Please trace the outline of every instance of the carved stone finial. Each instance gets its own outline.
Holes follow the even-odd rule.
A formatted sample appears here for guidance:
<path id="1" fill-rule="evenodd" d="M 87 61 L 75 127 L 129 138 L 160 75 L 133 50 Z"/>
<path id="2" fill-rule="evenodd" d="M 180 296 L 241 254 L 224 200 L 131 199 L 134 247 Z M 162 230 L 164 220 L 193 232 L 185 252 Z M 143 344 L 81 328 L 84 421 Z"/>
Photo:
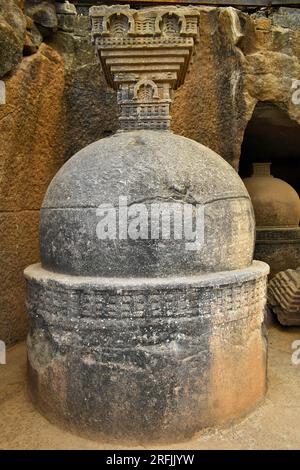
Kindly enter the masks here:
<path id="1" fill-rule="evenodd" d="M 153 129 L 160 130 L 170 130 L 170 108 L 172 100 L 172 92 L 183 83 L 193 49 L 195 39 L 198 34 L 198 23 L 199 13 L 195 8 L 171 6 L 146 8 L 139 10 L 131 9 L 129 5 L 117 5 L 113 6 L 95 6 L 90 8 L 90 15 L 92 23 L 92 35 L 106 79 L 109 85 L 118 91 L 118 101 L 121 111 L 120 118 L 121 130 Z"/>

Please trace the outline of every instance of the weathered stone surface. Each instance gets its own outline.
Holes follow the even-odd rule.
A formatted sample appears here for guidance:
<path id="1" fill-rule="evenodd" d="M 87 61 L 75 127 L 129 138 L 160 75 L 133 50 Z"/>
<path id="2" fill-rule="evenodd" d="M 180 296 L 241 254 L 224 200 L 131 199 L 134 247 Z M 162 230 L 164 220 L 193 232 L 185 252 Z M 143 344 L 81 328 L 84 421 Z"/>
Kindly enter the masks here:
<path id="1" fill-rule="evenodd" d="M 66 160 L 90 143 L 112 134 L 116 131 L 118 126 L 117 109 L 117 101 L 115 92 L 107 87 L 103 73 L 99 67 L 98 61 L 91 45 L 91 39 L 88 32 L 89 28 L 89 17 L 77 16 L 73 35 L 60 31 L 52 37 L 51 44 L 64 59 L 65 69 L 65 89 L 64 93 L 65 119 L 63 126 L 65 138 L 65 152 L 64 156 Z"/>
<path id="2" fill-rule="evenodd" d="M 64 31 L 69 32 L 73 32 L 75 27 L 76 17 L 77 13 L 75 5 L 72 4 L 67 1 L 66 2 L 60 3 L 56 2 L 55 4 L 58 23 L 58 28 Z"/>
<path id="3" fill-rule="evenodd" d="M 271 31 L 262 31 L 255 29 L 255 34 L 250 38 L 252 44 L 251 51 L 246 55 L 245 70 L 246 74 L 245 79 L 245 89 L 244 93 L 247 98 L 249 109 L 259 101 L 275 103 L 288 114 L 290 118 L 300 124 L 300 108 L 292 99 L 292 84 L 294 79 L 300 76 L 300 27 L 295 31 L 279 27 L 273 25 Z"/>
<path id="4" fill-rule="evenodd" d="M 284 181 L 278 178 L 274 178 L 271 174 L 271 163 L 255 163 L 253 166 L 253 175 L 249 178 L 244 179 L 244 183 L 249 193 L 253 204 L 257 228 L 266 227 L 286 227 L 294 228 L 299 227 L 300 219 L 300 200 L 296 191 L 288 184 Z"/>
<path id="5" fill-rule="evenodd" d="M 5 342 L 7 346 L 24 339 L 28 328 L 28 318 L 25 313 L 26 309 L 25 302 L 25 284 L 22 272 L 29 263 L 39 260 L 39 245 L 37 236 L 39 225 L 39 210 L 27 210 L 13 211 L 5 212 L 0 211 L 0 280 L 2 288 L 0 316 L 0 339 Z"/>
<path id="6" fill-rule="evenodd" d="M 299 58 L 300 54 L 300 28 L 288 29 L 273 24 L 271 28 L 262 26 L 257 15 L 249 15 L 235 9 L 206 7 L 199 7 L 200 19 L 200 41 L 197 46 L 190 73 L 184 86 L 176 92 L 172 113 L 172 126 L 175 132 L 184 135 L 210 147 L 228 161 L 237 169 L 244 132 L 256 103 L 260 101 L 271 101 L 283 107 L 291 118 L 300 124 L 300 107 L 293 104 L 291 100 L 291 93 L 292 80 L 300 76 Z M 70 147 L 66 152 L 66 159 L 86 145 L 114 132 L 117 126 L 117 106 L 115 93 L 108 89 L 95 59 L 88 32 L 88 17 L 81 16 L 77 18 L 73 36 L 67 32 L 67 38 L 62 38 L 60 33 L 53 38 L 66 61 L 68 120 L 66 131 L 66 142 Z M 269 23 L 274 14 L 268 16 L 260 16 L 260 20 Z"/>
<path id="7" fill-rule="evenodd" d="M 172 109 L 172 128 L 175 132 L 202 143 L 215 151 L 237 168 L 242 140 L 242 134 L 247 122 L 247 106 L 243 92 L 244 88 L 243 63 L 245 59 L 241 49 L 246 40 L 242 38 L 235 45 L 236 37 L 237 19 L 240 15 L 244 18 L 238 34 L 245 35 L 251 25 L 250 18 L 236 11 L 232 14 L 232 10 L 203 7 L 200 12 L 199 40 L 196 46 L 192 64 L 184 85 L 176 92 Z"/>
<path id="8" fill-rule="evenodd" d="M 39 211 L 45 191 L 51 179 L 63 162 L 63 134 L 61 126 L 63 113 L 62 100 L 64 85 L 64 68 L 60 56 L 48 46 L 42 45 L 38 53 L 23 60 L 11 77 L 5 80 L 7 100 L 6 106 L 0 106 L 0 252 L 0 281 L 3 288 L 1 304 L 0 325 L 0 338 L 8 344 L 24 339 L 27 329 L 27 321 L 25 313 L 25 285 L 21 275 L 25 266 L 39 259 L 38 235 Z"/>
<path id="9" fill-rule="evenodd" d="M 245 128 L 257 102 L 269 101 L 280 105 L 292 119 L 300 124 L 300 107 L 292 103 L 292 81 L 300 76 L 299 58 L 300 54 L 300 31 L 274 26 L 263 29 L 256 23 L 257 17 L 233 9 L 208 7 L 200 7 L 199 41 L 186 82 L 175 94 L 175 99 L 172 109 L 172 128 L 177 133 L 193 139 L 211 148 L 233 165 L 237 170 Z M 66 65 L 66 97 L 68 121 L 66 127 L 66 139 L 67 143 L 66 158 L 70 157 L 86 145 L 114 132 L 117 127 L 117 105 L 116 94 L 106 86 L 101 68 L 97 63 L 90 41 L 88 29 L 89 25 L 88 17 L 78 16 L 75 23 L 74 34 L 59 32 L 51 37 L 51 42 L 64 57 Z"/>
<path id="10" fill-rule="evenodd" d="M 84 149 L 67 162 L 54 178 L 47 191 L 41 213 L 41 254 L 43 265 L 51 270 L 78 275 L 127 276 L 171 275 L 175 271 L 179 274 L 238 269 L 250 265 L 253 259 L 254 239 L 254 222 L 251 202 L 242 182 L 230 165 L 213 152 L 200 144 L 185 138 L 163 131 L 137 131 L 116 134 L 112 137 L 100 140 Z M 150 214 L 151 202 L 178 202 L 183 204 L 204 205 L 205 243 L 202 250 L 190 251 L 185 249 L 185 240 L 118 240 L 109 242 L 98 239 L 96 230 L 99 219 L 96 214 L 97 208 L 106 203 L 118 208 L 120 196 L 128 198 L 128 206 L 140 202 L 146 204 Z"/>
<path id="11" fill-rule="evenodd" d="M 14 209 L 39 210 L 46 189 L 53 175 L 63 162 L 63 130 L 60 126 L 63 121 L 64 111 L 62 104 L 64 85 L 64 71 L 62 59 L 52 48 L 43 44 L 37 54 L 24 59 L 14 75 L 5 81 L 6 85 L 7 105 L 0 107 L 0 135 L 1 143 L 0 147 L 2 175 L 0 193 L 0 210 L 7 211 Z M 51 109 L 51 119 L 48 118 Z"/>
<path id="12" fill-rule="evenodd" d="M 238 169 L 242 143 L 245 129 L 257 102 L 277 103 L 291 118 L 300 124 L 300 107 L 292 102 L 292 81 L 300 75 L 300 28 L 293 30 L 276 26 L 262 28 L 260 23 L 256 23 L 257 17 L 233 10 L 240 21 L 239 33 L 244 35 L 235 45 L 233 38 L 232 31 L 235 23 L 232 12 L 229 14 L 227 8 L 213 8 L 201 7 L 200 13 L 199 44 L 198 42 L 191 67 L 184 85 L 177 91 L 172 109 L 172 127 L 175 132 L 194 139 L 210 147 Z"/>
<path id="13" fill-rule="evenodd" d="M 268 302 L 272 310 L 277 316 L 279 322 L 283 325 L 300 326 L 300 267 L 295 270 L 290 269 L 278 273 L 270 282 L 268 288 Z"/>
<path id="14" fill-rule="evenodd" d="M 4 290 L 2 296 L 0 338 L 9 345 L 25 337 L 27 330 L 24 284 L 22 272 L 25 266 L 39 260 L 38 241 L 38 220 L 41 203 L 50 180 L 66 159 L 89 143 L 113 132 L 117 127 L 116 108 L 111 104 L 116 102 L 115 95 L 104 86 L 104 79 L 99 73 L 99 69 L 88 34 L 88 17 L 76 17 L 76 37 L 66 33 L 63 39 L 57 35 L 61 53 L 43 44 L 36 50 L 41 37 L 33 21 L 24 16 L 29 36 L 35 31 L 38 41 L 25 47 L 25 55 L 38 52 L 30 57 L 24 59 L 20 66 L 16 68 L 10 77 L 5 78 L 7 104 L 0 107 L 0 213 L 2 219 L 1 244 L 1 260 L 0 277 Z M 21 52 L 24 47 L 16 39 L 19 53 L 14 65 L 23 59 Z M 15 256 L 16 263 L 7 263 L 6 259 L 11 259 L 11 252 Z M 13 63 L 9 60 L 4 72 L 10 71 Z M 7 48 L 2 48 L 3 41 L 0 48 L 0 54 L 7 54 Z M 20 235 L 13 234 L 16 226 L 20 228 Z M 23 236 L 27 247 L 17 240 Z M 107 117 L 99 122 L 99 116 Z M 28 224 L 22 221 L 26 215 Z M 0 59 L 0 68 L 5 63 Z M 9 243 L 3 243 L 6 236 Z"/>
<path id="15" fill-rule="evenodd" d="M 290 268 L 295 270 L 300 264 L 300 228 L 289 229 L 279 228 L 264 228 L 266 229 L 257 228 L 256 233 L 256 238 L 254 258 L 266 262 L 270 267 L 270 279 L 279 272 Z"/>
<path id="16" fill-rule="evenodd" d="M 16 0 L 0 0 L 0 14 L 6 21 L 11 27 L 16 35 L 21 41 L 24 39 L 24 35 L 26 27 L 26 19 L 20 6 Z"/>
<path id="17" fill-rule="evenodd" d="M 55 10 L 54 2 L 50 1 L 46 1 L 34 0 L 26 2 L 26 9 L 24 1 L 20 0 L 0 0 L 0 78 L 13 70 L 15 66 L 19 64 L 24 56 L 30 55 L 36 53 L 43 39 L 43 35 L 49 36 L 49 31 L 52 32 L 57 26 L 57 20 Z M 39 26 L 40 30 L 37 28 L 36 24 Z"/>
<path id="18" fill-rule="evenodd" d="M 61 275 L 49 272 L 36 265 L 27 268 L 29 310 L 32 320 L 31 329 L 28 339 L 30 392 L 36 406 L 52 421 L 72 431 L 89 437 L 138 443 L 169 441 L 173 442 L 186 439 L 204 427 L 213 426 L 244 415 L 262 400 L 266 389 L 266 344 L 261 330 L 265 300 L 267 265 L 255 262 L 250 268 L 228 273 L 166 278 L 122 279 Z"/>
<path id="19" fill-rule="evenodd" d="M 33 23 L 27 31 L 26 37 L 25 38 L 24 47 L 23 51 L 24 55 L 30 55 L 36 53 L 38 50 L 43 41 L 43 37 L 40 32 L 38 28 L 36 27 L 34 23 Z"/>
<path id="20" fill-rule="evenodd" d="M 276 11 L 275 11 L 272 17 L 272 21 L 274 25 L 293 30 L 298 31 L 300 30 L 300 10 L 297 8 L 291 8 L 281 7 Z"/>
<path id="21" fill-rule="evenodd" d="M 75 25 L 76 17 L 75 15 L 62 15 L 58 14 L 57 16 L 58 20 L 58 29 L 59 29 L 66 32 L 73 32 L 74 30 Z"/>
<path id="22" fill-rule="evenodd" d="M 45 0 L 41 2 L 37 2 L 28 0 L 26 3 L 26 14 L 32 18 L 36 24 L 42 27 L 46 28 L 53 29 L 57 28 L 58 24 L 57 20 L 56 11 L 54 3 L 50 0 Z"/>
<path id="23" fill-rule="evenodd" d="M 23 45 L 18 39 L 14 33 L 13 29 L 10 26 L 4 19 L 0 17 L 0 42 L 1 46 L 0 53 L 0 77 L 2 77 L 12 69 L 21 59 L 22 55 Z"/>
<path id="24" fill-rule="evenodd" d="M 21 61 L 23 53 L 23 47 L 26 30 L 26 20 L 20 8 L 15 3 L 13 0 L 0 0 L 0 77 L 2 77 L 9 72 Z"/>
<path id="25" fill-rule="evenodd" d="M 70 15 L 77 15 L 76 6 L 67 0 L 66 1 L 62 1 L 60 2 L 56 1 L 55 4 L 56 12 L 57 14 Z"/>

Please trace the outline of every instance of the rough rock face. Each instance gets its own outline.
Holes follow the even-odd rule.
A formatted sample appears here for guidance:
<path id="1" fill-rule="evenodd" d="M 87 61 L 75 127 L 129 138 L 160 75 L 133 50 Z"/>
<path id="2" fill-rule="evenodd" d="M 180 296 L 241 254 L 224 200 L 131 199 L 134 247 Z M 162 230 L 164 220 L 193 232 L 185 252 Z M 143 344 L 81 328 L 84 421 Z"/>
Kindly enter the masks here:
<path id="1" fill-rule="evenodd" d="M 65 65 L 65 81 L 64 102 L 66 113 L 66 118 L 64 123 L 65 143 L 65 161 L 87 145 L 99 139 L 113 134 L 118 129 L 118 114 L 116 93 L 108 88 L 91 44 L 91 39 L 88 33 L 89 29 L 89 18 L 84 16 L 76 16 L 72 33 L 68 32 L 65 27 L 56 33 L 49 42 L 63 57 Z M 73 15 L 62 15 L 66 18 Z"/>
<path id="2" fill-rule="evenodd" d="M 292 102 L 292 81 L 300 77 L 300 26 L 295 26 L 291 29 L 282 26 L 278 21 L 278 17 L 261 12 L 250 15 L 232 8 L 217 8 L 201 7 L 200 18 L 200 39 L 192 67 L 183 87 L 176 93 L 175 102 L 173 106 L 173 128 L 175 132 L 194 139 L 211 148 L 232 164 L 237 170 L 245 128 L 257 102 L 273 102 L 287 112 L 290 117 L 300 124 L 300 107 Z M 285 17 L 293 17 L 294 11 L 286 8 Z"/>
<path id="3" fill-rule="evenodd" d="M 274 313 L 276 314 L 279 321 L 282 325 L 296 326 L 300 326 L 300 267 L 295 270 L 290 269 L 280 272 L 275 276 L 271 280 L 268 287 L 268 303 Z"/>
<path id="4" fill-rule="evenodd" d="M 56 13 L 55 5 L 51 0 L 39 2 L 27 0 L 26 5 L 26 14 L 32 18 L 35 23 L 44 28 L 48 28 L 53 29 L 57 28 L 58 24 Z"/>
<path id="5" fill-rule="evenodd" d="M 26 19 L 22 11 L 13 0 L 0 0 L 0 78 L 8 72 L 21 61 L 22 57 L 26 30 Z"/>
<path id="6" fill-rule="evenodd" d="M 0 106 L 0 277 L 3 288 L 0 317 L 0 337 L 9 344 L 25 336 L 27 324 L 24 301 L 25 295 L 22 271 L 28 263 L 39 260 L 38 233 L 39 211 L 44 194 L 52 177 L 63 163 L 63 131 L 61 127 L 64 111 L 62 107 L 64 84 L 64 69 L 62 59 L 54 50 L 43 44 L 38 53 L 24 59 L 10 78 L 6 80 L 6 106 Z"/>
<path id="7" fill-rule="evenodd" d="M 243 130 L 246 126 L 247 118 L 247 107 L 243 93 L 244 89 L 243 64 L 245 59 L 241 49 L 245 32 L 251 28 L 251 22 L 247 16 L 231 8 L 218 10 L 217 8 L 203 7 L 200 12 L 200 37 L 189 74 L 182 88 L 176 93 L 172 112 L 173 122 L 172 127 L 175 132 L 196 140 L 211 148 L 237 168 Z"/>
<path id="8" fill-rule="evenodd" d="M 43 38 L 48 36 L 57 28 L 58 24 L 54 0 L 46 0 L 42 1 L 36 0 L 27 0 L 26 2 L 22 0 L 0 0 L 0 78 L 10 72 L 22 61 L 23 55 L 30 55 L 35 53 L 42 42 Z"/>

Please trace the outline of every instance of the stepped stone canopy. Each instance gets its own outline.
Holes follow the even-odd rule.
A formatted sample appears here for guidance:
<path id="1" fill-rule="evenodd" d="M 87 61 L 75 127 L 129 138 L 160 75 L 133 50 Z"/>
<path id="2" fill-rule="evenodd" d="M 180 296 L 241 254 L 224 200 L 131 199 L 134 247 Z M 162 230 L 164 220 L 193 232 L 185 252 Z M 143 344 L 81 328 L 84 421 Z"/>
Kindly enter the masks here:
<path id="1" fill-rule="evenodd" d="M 136 10 L 127 5 L 118 5 L 106 6 L 95 6 L 90 9 L 90 14 L 92 22 L 92 35 L 108 84 L 118 91 L 118 100 L 121 110 L 120 122 L 122 130 L 139 129 L 170 129 L 170 115 L 171 93 L 182 84 L 189 64 L 195 40 L 198 34 L 198 22 L 199 12 L 192 8 L 162 6 Z"/>

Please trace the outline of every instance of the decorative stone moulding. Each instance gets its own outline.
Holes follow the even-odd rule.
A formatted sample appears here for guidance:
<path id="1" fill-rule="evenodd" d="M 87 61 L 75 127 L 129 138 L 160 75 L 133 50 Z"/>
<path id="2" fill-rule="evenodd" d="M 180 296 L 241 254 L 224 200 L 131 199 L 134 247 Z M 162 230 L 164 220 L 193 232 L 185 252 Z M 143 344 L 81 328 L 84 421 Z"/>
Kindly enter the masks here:
<path id="1" fill-rule="evenodd" d="M 277 273 L 270 282 L 268 288 L 268 303 L 282 325 L 296 326 L 300 326 L 300 268 L 294 270 L 290 269 Z"/>
<path id="2" fill-rule="evenodd" d="M 156 129 L 165 130 L 170 128 L 170 111 L 172 91 L 178 88 L 183 82 L 191 57 L 195 41 L 198 35 L 198 24 L 199 12 L 194 8 L 167 7 L 147 8 L 138 10 L 132 9 L 127 5 L 116 6 L 95 6 L 90 9 L 92 24 L 92 35 L 108 84 L 118 92 L 118 101 L 121 110 L 120 121 L 121 130 L 148 129 Z"/>
<path id="3" fill-rule="evenodd" d="M 90 145 L 68 160 L 51 182 L 43 202 L 40 227 L 41 263 L 24 270 L 28 285 L 28 307 L 31 323 L 28 339 L 29 389 L 33 401 L 41 412 L 52 421 L 76 433 L 98 439 L 129 443 L 167 442 L 188 439 L 199 430 L 231 421 L 248 413 L 263 399 L 266 389 L 266 342 L 262 327 L 266 300 L 267 264 L 253 261 L 255 227 L 252 204 L 244 185 L 235 170 L 215 152 L 196 142 L 169 132 L 171 92 L 183 82 L 198 30 L 198 12 L 192 8 L 166 7 L 137 10 L 118 5 L 91 8 L 94 41 L 109 84 L 119 91 L 121 132 Z M 157 220 L 162 231 L 162 219 L 153 215 L 154 207 L 164 210 L 164 203 L 173 205 L 169 221 L 184 217 L 188 209 L 191 217 L 201 215 L 195 224 L 193 250 L 185 232 L 171 231 L 167 237 L 152 234 L 152 222 Z M 119 226 L 135 207 L 144 214 L 142 234 L 129 236 L 129 227 Z M 116 225 L 112 228 L 113 237 L 99 237 L 99 210 L 102 206 L 111 211 Z"/>
<path id="4" fill-rule="evenodd" d="M 270 277 L 279 272 L 289 268 L 296 269 L 300 264 L 300 230 L 299 226 L 300 218 L 300 200 L 296 191 L 286 182 L 278 178 L 272 177 L 270 169 L 271 163 L 253 163 L 253 175 L 249 178 L 244 179 L 245 185 L 250 195 L 254 208 L 256 223 L 256 237 L 255 258 L 264 261 L 270 265 Z"/>

